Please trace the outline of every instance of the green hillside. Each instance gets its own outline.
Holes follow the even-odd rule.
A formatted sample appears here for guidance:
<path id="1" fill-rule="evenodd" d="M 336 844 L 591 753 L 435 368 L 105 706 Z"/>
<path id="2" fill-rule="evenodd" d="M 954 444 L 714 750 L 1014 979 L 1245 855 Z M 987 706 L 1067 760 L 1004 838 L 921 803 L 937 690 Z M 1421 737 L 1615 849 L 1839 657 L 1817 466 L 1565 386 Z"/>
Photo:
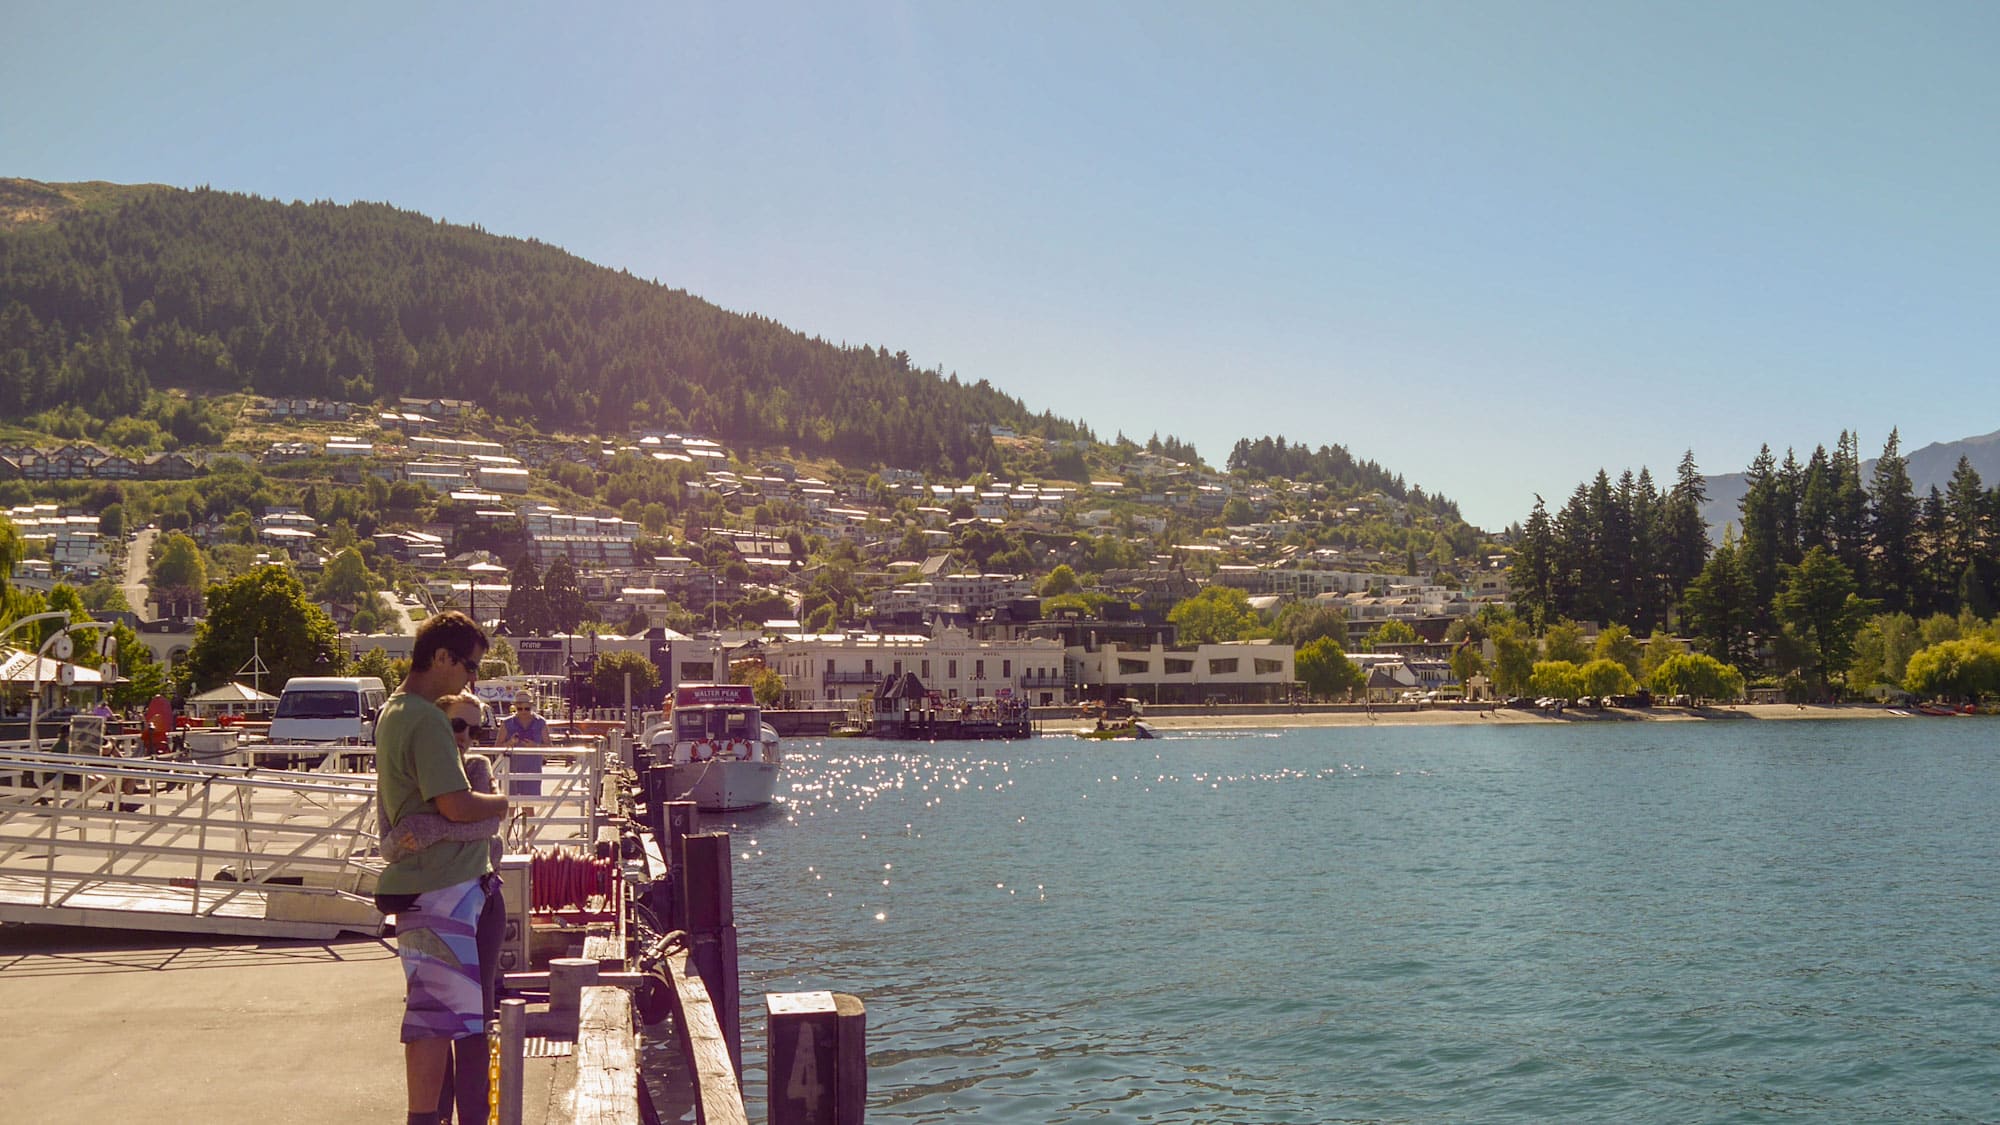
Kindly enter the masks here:
<path id="1" fill-rule="evenodd" d="M 1087 428 L 1049 413 L 1036 414 L 990 385 L 911 367 L 905 354 L 812 339 L 765 318 L 728 312 L 687 293 L 588 263 L 555 247 L 438 222 L 382 204 L 283 203 L 207 189 L 0 180 L 0 417 L 74 403 L 102 419 L 137 412 L 153 388 L 331 397 L 356 401 L 403 395 L 473 399 L 500 417 L 552 428 L 616 434 L 638 424 L 690 429 L 745 443 L 782 445 L 847 461 L 963 473 L 999 468 L 982 423 L 1053 438 L 1091 437 Z"/>

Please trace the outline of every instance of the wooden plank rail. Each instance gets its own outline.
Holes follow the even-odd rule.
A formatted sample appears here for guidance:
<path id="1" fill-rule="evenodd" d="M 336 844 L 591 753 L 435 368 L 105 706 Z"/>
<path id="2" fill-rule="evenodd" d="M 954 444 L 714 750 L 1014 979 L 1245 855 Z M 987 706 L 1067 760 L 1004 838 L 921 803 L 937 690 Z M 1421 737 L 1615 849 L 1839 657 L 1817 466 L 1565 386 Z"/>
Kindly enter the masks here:
<path id="1" fill-rule="evenodd" d="M 670 954 L 665 961 L 672 983 L 672 1008 L 684 1058 L 698 1093 L 697 1118 L 699 1125 L 749 1125 L 738 1074 L 715 1004 L 698 974 L 691 971 L 685 951 Z"/>
<path id="2" fill-rule="evenodd" d="M 640 1119 L 639 1086 L 641 1079 L 637 1039 L 630 996 L 623 988 L 591 985 L 583 989 L 575 1052 L 576 1078 L 561 1120 L 598 1125 L 638 1125 Z"/>

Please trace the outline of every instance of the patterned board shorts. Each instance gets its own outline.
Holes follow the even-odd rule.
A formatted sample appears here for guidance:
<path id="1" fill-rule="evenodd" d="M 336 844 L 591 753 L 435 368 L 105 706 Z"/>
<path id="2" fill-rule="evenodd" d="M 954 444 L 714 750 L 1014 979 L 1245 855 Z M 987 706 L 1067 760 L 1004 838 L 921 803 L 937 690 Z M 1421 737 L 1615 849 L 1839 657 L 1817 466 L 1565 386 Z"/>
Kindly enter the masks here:
<path id="1" fill-rule="evenodd" d="M 396 923 L 398 954 L 407 979 L 406 1011 L 400 1035 L 403 1042 L 485 1034 L 486 1003 L 482 988 L 476 929 L 489 892 L 487 879 L 475 879 L 417 896 L 414 907 L 398 913 Z"/>

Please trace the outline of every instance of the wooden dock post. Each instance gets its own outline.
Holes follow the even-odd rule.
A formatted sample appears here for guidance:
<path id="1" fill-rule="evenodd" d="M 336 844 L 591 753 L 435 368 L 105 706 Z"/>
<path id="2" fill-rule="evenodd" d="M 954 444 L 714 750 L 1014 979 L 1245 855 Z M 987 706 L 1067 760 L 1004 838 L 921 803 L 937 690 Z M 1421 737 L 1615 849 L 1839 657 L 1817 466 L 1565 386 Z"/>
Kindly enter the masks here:
<path id="1" fill-rule="evenodd" d="M 666 794 L 671 792 L 672 765 L 668 764 L 657 764 L 647 767 L 642 776 L 649 827 L 664 859 L 671 863 L 668 846 L 669 838 L 666 817 Z"/>
<path id="2" fill-rule="evenodd" d="M 690 834 L 681 840 L 685 866 L 681 876 L 684 928 L 689 935 L 690 960 L 709 991 L 737 1073 L 741 1073 L 740 997 L 736 929 L 733 916 L 733 883 L 730 836 L 724 832 Z"/>
<path id="3" fill-rule="evenodd" d="M 865 1111 L 867 1082 L 864 1004 L 857 996 L 822 991 L 767 995 L 767 1120 L 770 1125 L 862 1125 Z"/>
<path id="4" fill-rule="evenodd" d="M 670 929 L 687 930 L 688 926 L 685 895 L 680 890 L 685 884 L 686 861 L 684 843 L 686 838 L 699 832 L 698 806 L 692 800 L 674 801 L 663 801 L 666 835 L 660 839 L 661 853 L 668 866 L 668 876 L 674 893 L 671 900 L 673 908 L 667 922 Z"/>

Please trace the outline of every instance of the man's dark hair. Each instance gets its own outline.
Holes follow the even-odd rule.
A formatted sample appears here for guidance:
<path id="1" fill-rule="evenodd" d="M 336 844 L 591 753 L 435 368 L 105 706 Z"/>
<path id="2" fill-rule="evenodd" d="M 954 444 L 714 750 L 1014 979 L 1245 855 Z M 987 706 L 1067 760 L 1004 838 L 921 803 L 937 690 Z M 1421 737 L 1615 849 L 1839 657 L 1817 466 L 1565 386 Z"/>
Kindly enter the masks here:
<path id="1" fill-rule="evenodd" d="M 462 663 L 472 663 L 489 648 L 489 640 L 485 632 L 462 611 L 450 610 L 433 615 L 419 626 L 412 647 L 412 667 L 420 671 L 429 669 L 436 654 L 440 649 Z"/>

